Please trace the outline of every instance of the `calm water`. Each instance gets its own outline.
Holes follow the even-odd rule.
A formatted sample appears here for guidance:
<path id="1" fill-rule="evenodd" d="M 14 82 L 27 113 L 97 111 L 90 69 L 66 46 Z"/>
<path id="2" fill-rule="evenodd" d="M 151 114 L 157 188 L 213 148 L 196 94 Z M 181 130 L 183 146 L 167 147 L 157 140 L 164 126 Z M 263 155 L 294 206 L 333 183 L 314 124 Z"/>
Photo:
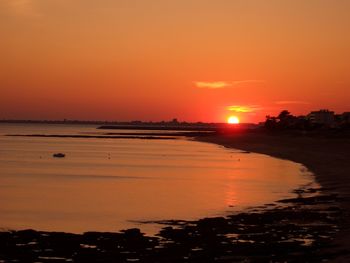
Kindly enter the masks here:
<path id="1" fill-rule="evenodd" d="M 223 215 L 229 211 L 242 209 L 249 206 L 258 206 L 291 196 L 290 192 L 298 187 L 312 182 L 313 176 L 299 164 L 258 154 L 247 154 L 237 150 L 230 150 L 211 144 L 196 142 L 187 139 L 165 140 L 113 139 L 79 138 L 54 138 L 8 137 L 3 134 L 73 134 L 101 132 L 93 126 L 43 125 L 16 125 L 0 124 L 0 228 L 48 230 L 78 232 L 93 230 L 98 231 L 116 231 L 127 228 L 138 227 L 149 233 L 154 233 L 159 226 L 137 223 L 141 221 L 171 219 L 197 219 L 201 217 Z M 61 152 L 66 153 L 66 158 L 61 159 L 53 158 L 52 153 Z"/>

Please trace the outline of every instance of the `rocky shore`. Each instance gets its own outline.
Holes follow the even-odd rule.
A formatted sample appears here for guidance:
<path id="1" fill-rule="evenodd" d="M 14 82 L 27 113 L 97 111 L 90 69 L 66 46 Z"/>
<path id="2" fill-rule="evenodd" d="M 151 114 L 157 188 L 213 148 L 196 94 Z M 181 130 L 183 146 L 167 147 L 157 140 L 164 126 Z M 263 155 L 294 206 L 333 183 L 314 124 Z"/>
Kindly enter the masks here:
<path id="1" fill-rule="evenodd" d="M 0 262 L 153 262 L 258 262 L 320 262 L 324 260 L 333 260 L 347 254 L 349 252 L 331 244 L 339 231 L 339 226 L 343 217 L 343 211 L 336 205 L 341 201 L 337 195 L 325 195 L 323 189 L 304 188 L 296 191 L 296 198 L 288 199 L 240 213 L 229 215 L 225 217 L 207 218 L 196 221 L 164 221 L 156 222 L 165 226 L 155 237 L 144 236 L 139 229 L 130 229 L 116 233 L 87 232 L 83 234 L 77 234 L 53 232 L 42 232 L 33 230 L 13 231 L 4 231 L 0 233 Z"/>

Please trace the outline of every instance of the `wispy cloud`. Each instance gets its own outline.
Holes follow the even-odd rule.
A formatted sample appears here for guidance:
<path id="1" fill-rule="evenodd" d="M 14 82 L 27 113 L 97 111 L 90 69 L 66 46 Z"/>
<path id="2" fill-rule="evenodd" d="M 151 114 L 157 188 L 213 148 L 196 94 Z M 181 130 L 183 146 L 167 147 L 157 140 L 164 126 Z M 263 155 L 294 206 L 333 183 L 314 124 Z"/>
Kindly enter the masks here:
<path id="1" fill-rule="evenodd" d="M 257 105 L 231 105 L 226 107 L 227 110 L 232 111 L 238 113 L 253 113 L 255 112 L 264 109 L 261 106 Z"/>
<path id="2" fill-rule="evenodd" d="M 223 88 L 230 88 L 236 87 L 242 84 L 251 83 L 262 83 L 265 81 L 261 80 L 239 80 L 237 81 L 210 81 L 212 82 L 204 81 L 194 81 L 195 86 L 199 88 L 220 89 Z"/>
<path id="3" fill-rule="evenodd" d="M 287 101 L 277 101 L 274 103 L 280 105 L 284 105 L 299 104 L 306 105 L 310 104 L 309 102 L 305 101 L 289 100 L 285 100 Z"/>
<path id="4" fill-rule="evenodd" d="M 229 82 L 223 81 L 205 82 L 200 81 L 196 81 L 195 83 L 194 81 L 195 86 L 199 88 L 205 88 L 216 89 L 230 87 L 233 85 Z"/>

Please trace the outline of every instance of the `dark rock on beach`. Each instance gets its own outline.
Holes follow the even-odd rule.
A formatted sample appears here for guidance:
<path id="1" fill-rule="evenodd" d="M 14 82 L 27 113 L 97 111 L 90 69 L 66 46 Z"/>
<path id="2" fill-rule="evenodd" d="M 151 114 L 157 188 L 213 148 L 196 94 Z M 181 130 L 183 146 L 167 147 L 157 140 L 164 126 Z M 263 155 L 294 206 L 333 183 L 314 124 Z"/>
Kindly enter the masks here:
<path id="1" fill-rule="evenodd" d="M 342 211 L 337 205 L 337 196 L 332 194 L 328 195 L 321 195 L 318 190 L 298 190 L 299 197 L 294 199 L 281 200 L 278 205 L 273 206 L 269 205 L 244 212 L 216 218 L 206 218 L 195 221 L 174 220 L 155 222 L 166 225 L 155 237 L 146 236 L 137 229 L 130 229 L 115 233 L 87 232 L 83 234 L 75 234 L 51 232 L 45 232 L 30 230 L 0 232 L 0 262 L 150 262 L 154 263 L 161 262 L 171 263 L 176 262 L 320 262 L 324 260 L 331 260 L 349 252 L 333 247 L 331 241 L 339 230 L 338 224 L 344 216 Z M 303 197 L 304 193 L 308 194 L 312 192 L 317 193 L 314 197 L 307 196 Z"/>

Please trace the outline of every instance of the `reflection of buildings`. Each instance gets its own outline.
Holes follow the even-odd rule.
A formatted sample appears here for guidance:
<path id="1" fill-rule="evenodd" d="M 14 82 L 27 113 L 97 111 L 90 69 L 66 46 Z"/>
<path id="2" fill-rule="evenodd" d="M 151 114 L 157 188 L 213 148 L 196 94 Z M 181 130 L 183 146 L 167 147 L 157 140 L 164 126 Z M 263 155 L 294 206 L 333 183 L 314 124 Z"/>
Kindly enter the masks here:
<path id="1" fill-rule="evenodd" d="M 317 124 L 329 126 L 333 126 L 335 123 L 335 115 L 333 111 L 325 110 L 321 110 L 319 111 L 314 111 L 310 113 L 309 113 L 307 117 L 312 124 Z"/>

